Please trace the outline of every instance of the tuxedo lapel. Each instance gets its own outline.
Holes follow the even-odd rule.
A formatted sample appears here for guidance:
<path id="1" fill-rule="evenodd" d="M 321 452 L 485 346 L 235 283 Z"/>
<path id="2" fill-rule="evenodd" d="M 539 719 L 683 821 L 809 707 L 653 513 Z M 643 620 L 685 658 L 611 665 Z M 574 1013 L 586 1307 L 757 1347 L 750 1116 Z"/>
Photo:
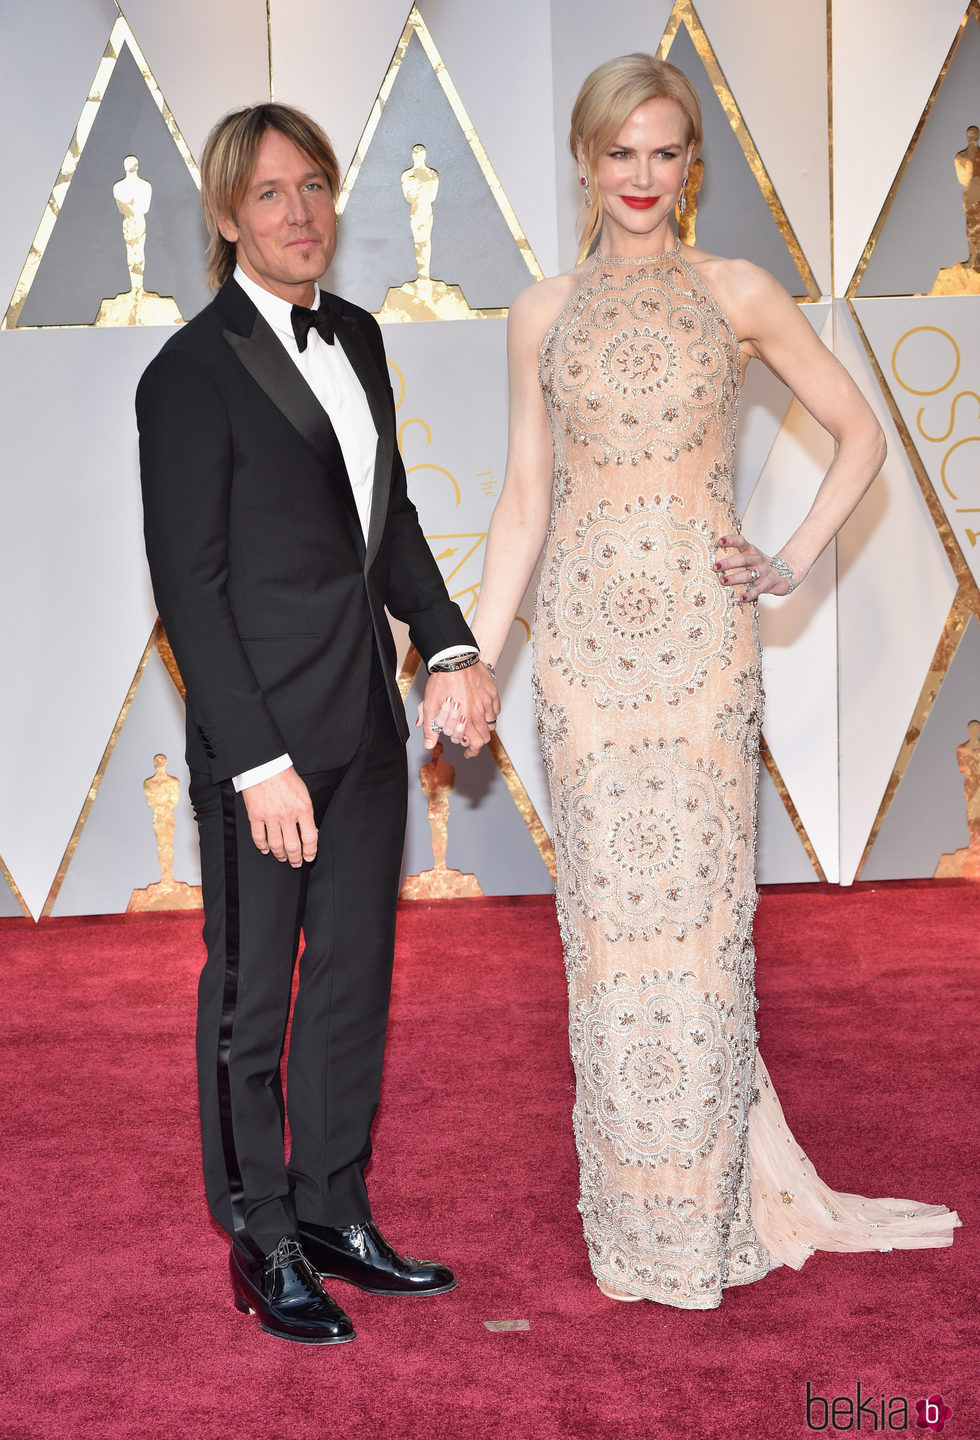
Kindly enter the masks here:
<path id="1" fill-rule="evenodd" d="M 336 335 L 366 395 L 378 437 L 374 474 L 371 515 L 367 538 L 365 566 L 369 567 L 375 557 L 383 533 L 388 507 L 395 446 L 395 432 L 387 377 L 381 374 L 358 322 L 350 314 L 340 314 L 337 318 Z"/>
<path id="2" fill-rule="evenodd" d="M 283 347 L 273 330 L 236 285 L 242 304 L 237 304 L 237 297 L 227 297 L 223 288 L 220 298 L 232 299 L 232 305 L 223 308 L 233 324 L 224 330 L 224 337 L 244 367 L 286 419 L 303 438 L 320 461 L 353 515 L 357 518 L 356 506 L 343 458 L 330 418 Z M 250 321 L 249 329 L 242 334 L 242 323 Z"/>

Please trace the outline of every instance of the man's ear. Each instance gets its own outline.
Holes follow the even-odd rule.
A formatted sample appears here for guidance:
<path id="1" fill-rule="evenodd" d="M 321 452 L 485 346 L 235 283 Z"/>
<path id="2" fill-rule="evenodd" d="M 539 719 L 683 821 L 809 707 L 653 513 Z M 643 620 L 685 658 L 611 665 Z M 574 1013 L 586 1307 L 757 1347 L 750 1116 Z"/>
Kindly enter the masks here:
<path id="1" fill-rule="evenodd" d="M 225 215 L 220 217 L 218 221 L 218 230 L 222 237 L 230 243 L 236 244 L 239 238 L 240 232 L 235 222 L 233 217 Z"/>

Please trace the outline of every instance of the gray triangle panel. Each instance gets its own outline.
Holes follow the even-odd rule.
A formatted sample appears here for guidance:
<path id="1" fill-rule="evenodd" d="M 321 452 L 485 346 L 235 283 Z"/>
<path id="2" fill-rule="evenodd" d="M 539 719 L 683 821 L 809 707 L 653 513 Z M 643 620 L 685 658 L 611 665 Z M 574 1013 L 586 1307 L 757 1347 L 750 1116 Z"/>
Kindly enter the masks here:
<path id="1" fill-rule="evenodd" d="M 977 97 L 980 68 L 980 23 L 971 16 L 901 179 L 856 293 L 863 296 L 929 294 L 940 270 L 962 262 L 967 256 L 963 192 L 955 171 L 954 157 L 966 144 L 966 127 L 980 123 L 980 107 Z M 873 166 L 874 158 L 868 155 L 866 163 Z"/>
<path id="2" fill-rule="evenodd" d="M 197 187 L 128 47 L 123 45 L 17 323 L 22 326 L 88 325 L 94 323 L 102 300 L 130 290 L 130 282 L 121 217 L 113 196 L 113 185 L 123 177 L 125 156 L 133 153 L 139 159 L 139 175 L 153 186 L 147 219 L 144 289 L 175 299 L 185 321 L 208 302 L 205 261 L 206 241 Z"/>
<path id="3" fill-rule="evenodd" d="M 704 161 L 704 178 L 698 198 L 696 233 L 698 248 L 729 258 L 746 258 L 768 270 L 792 295 L 807 296 L 807 287 L 766 200 L 761 191 L 685 26 L 678 28 L 668 59 L 685 73 L 700 97 L 703 115 L 704 140 L 701 157 Z"/>
<path id="4" fill-rule="evenodd" d="M 143 781 L 154 774 L 154 754 L 165 753 L 168 773 L 180 781 L 180 795 L 175 817 L 174 878 L 192 885 L 200 883 L 200 866 L 196 827 L 188 797 L 189 774 L 184 759 L 184 706 L 158 654 L 151 652 L 53 909 L 54 916 L 125 912 L 133 891 L 161 880 L 152 816 L 143 792 Z"/>
<path id="5" fill-rule="evenodd" d="M 339 223 L 338 252 L 327 279 L 331 289 L 371 311 L 379 311 L 388 289 L 416 279 L 416 266 L 408 205 L 402 193 L 401 174 L 413 164 L 412 149 L 417 143 L 426 146 L 425 163 L 439 174 L 439 185 L 433 207 L 431 274 L 434 279 L 460 287 L 471 309 L 506 307 L 533 278 L 417 35 L 413 33 Z"/>
<path id="6" fill-rule="evenodd" d="M 24 913 L 6 878 L 4 872 L 0 869 L 0 918 L 23 917 Z"/>

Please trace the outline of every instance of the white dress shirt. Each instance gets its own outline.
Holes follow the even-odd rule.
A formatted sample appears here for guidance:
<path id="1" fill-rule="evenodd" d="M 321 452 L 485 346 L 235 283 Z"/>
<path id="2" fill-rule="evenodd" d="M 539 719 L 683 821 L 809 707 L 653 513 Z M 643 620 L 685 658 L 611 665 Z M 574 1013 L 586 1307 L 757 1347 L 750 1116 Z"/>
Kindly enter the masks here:
<path id="1" fill-rule="evenodd" d="M 375 457 L 378 437 L 365 392 L 345 353 L 339 336 L 332 346 L 312 327 L 309 331 L 306 350 L 300 353 L 291 322 L 292 304 L 259 285 L 237 265 L 233 277 L 270 326 L 330 418 L 344 459 L 363 533 L 367 539 L 373 496 Z M 234 786 L 237 792 L 282 772 L 292 764 L 289 754 L 282 755 L 233 777 Z M 437 653 L 428 664 L 455 654 L 474 653 L 472 647 L 456 646 Z M 314 285 L 313 309 L 319 305 L 319 287 Z"/>

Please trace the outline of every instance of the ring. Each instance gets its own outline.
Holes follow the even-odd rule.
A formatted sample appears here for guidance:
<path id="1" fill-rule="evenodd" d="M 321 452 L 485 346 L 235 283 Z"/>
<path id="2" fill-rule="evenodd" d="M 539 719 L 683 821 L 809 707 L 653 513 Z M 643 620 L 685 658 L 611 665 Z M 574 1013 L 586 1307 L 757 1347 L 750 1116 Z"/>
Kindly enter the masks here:
<path id="1" fill-rule="evenodd" d="M 760 577 L 760 573 L 758 569 L 752 568 L 749 572 L 752 584 L 757 583 Z"/>
<path id="2" fill-rule="evenodd" d="M 429 730 L 435 733 L 441 733 L 442 726 L 434 719 L 430 723 Z"/>

